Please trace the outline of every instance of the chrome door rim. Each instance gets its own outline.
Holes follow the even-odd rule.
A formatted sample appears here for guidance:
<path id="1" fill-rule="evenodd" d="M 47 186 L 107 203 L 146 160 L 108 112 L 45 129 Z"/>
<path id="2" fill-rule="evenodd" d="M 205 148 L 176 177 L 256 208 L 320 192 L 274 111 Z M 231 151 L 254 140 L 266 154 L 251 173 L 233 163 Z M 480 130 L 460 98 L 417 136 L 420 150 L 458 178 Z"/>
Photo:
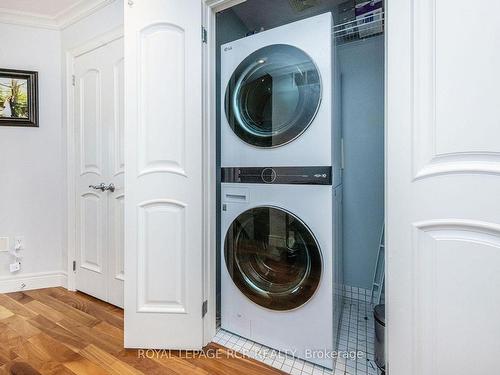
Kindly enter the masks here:
<path id="1" fill-rule="evenodd" d="M 294 46 L 283 44 L 274 44 L 258 49 L 244 59 L 237 67 L 230 78 L 226 87 L 225 102 L 225 111 L 226 119 L 230 127 L 240 140 L 253 147 L 267 149 L 280 147 L 289 144 L 301 136 L 311 125 L 314 121 L 321 106 L 322 101 L 323 87 L 321 73 L 318 67 L 312 58 L 304 51 Z M 286 48 L 295 51 L 302 55 L 313 68 L 318 80 L 317 84 L 318 88 L 317 97 L 307 98 L 303 98 L 299 92 L 299 95 L 302 100 L 315 100 L 314 110 L 307 115 L 307 120 L 301 123 L 291 121 L 284 132 L 269 132 L 267 133 L 256 131 L 244 121 L 241 111 L 238 104 L 239 95 L 241 91 L 244 80 L 252 73 L 267 63 L 269 59 L 265 57 L 255 58 L 253 62 L 247 62 L 253 55 L 257 55 L 264 50 L 274 48 Z M 265 145 L 256 144 L 260 140 L 271 138 L 278 138 L 277 144 Z M 245 135 L 251 135 L 250 140 L 243 139 Z M 300 113 L 304 114 L 304 109 L 308 107 L 305 105 Z M 235 76 L 239 70 L 243 70 L 236 77 Z M 233 115 L 236 120 L 235 124 L 232 120 Z M 233 84 L 235 78 L 237 78 L 235 84 Z M 299 128 L 298 132 L 295 128 Z"/>
<path id="2" fill-rule="evenodd" d="M 258 306 L 274 311 L 292 311 L 301 307 L 308 303 L 314 296 L 320 287 L 323 275 L 324 262 L 321 248 L 316 238 L 310 228 L 296 215 L 287 210 L 280 207 L 268 205 L 263 205 L 250 208 L 242 212 L 235 218 L 227 229 L 224 244 L 224 255 L 226 268 L 234 284 L 243 295 Z M 237 247 L 233 245 L 230 249 L 228 243 L 228 235 L 238 219 L 245 215 L 255 216 L 252 211 L 261 209 L 272 209 L 289 216 L 294 220 L 301 229 L 305 229 L 304 233 L 308 234 L 313 242 L 312 252 L 307 251 L 308 257 L 308 264 L 299 281 L 294 283 L 292 287 L 281 292 L 275 292 L 271 293 L 255 284 L 248 276 L 236 259 L 231 263 L 236 263 L 237 273 L 235 276 L 235 269 L 229 264 L 228 257 L 229 252 L 234 260 Z M 294 296 L 293 293 L 304 287 L 304 282 L 312 278 L 313 281 L 310 287 L 306 289 L 306 293 L 303 292 Z M 293 296 L 295 300 L 299 299 L 300 303 L 294 303 L 286 299 L 287 295 Z M 283 299 L 285 308 L 279 307 Z M 314 261 L 316 265 L 312 265 L 312 260 L 316 255 L 317 257 Z M 242 228 L 238 230 L 238 236 L 241 236 Z M 262 304 L 262 300 L 270 302 Z M 299 298 L 304 294 L 306 298 Z M 237 244 L 238 240 L 233 241 Z"/>

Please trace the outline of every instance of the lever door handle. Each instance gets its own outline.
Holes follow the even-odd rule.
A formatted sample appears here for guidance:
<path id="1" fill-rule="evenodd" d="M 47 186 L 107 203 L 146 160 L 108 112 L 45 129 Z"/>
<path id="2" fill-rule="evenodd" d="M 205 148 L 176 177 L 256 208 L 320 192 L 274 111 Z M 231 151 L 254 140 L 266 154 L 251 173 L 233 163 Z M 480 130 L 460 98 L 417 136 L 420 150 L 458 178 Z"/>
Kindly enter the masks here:
<path id="1" fill-rule="evenodd" d="M 99 185 L 89 185 L 89 189 L 90 188 L 97 190 L 101 190 L 103 192 L 108 189 L 104 183 L 100 183 Z"/>
<path id="2" fill-rule="evenodd" d="M 115 190 L 115 185 L 112 183 L 108 184 L 110 185 L 106 185 L 103 183 L 98 184 L 100 185 L 89 185 L 89 189 L 90 188 L 97 190 L 101 190 L 103 192 L 108 190 L 109 191 L 114 192 Z"/>

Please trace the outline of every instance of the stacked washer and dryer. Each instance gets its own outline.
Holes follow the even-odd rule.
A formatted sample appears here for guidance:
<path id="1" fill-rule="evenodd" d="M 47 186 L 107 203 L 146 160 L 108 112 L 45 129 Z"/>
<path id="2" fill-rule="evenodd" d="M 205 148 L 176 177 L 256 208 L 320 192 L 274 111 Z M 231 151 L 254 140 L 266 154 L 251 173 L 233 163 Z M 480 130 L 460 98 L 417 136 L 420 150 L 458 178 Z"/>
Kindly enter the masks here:
<path id="1" fill-rule="evenodd" d="M 221 252 L 221 327 L 243 337 L 329 368 L 333 367 L 332 353 L 336 348 L 336 338 L 341 308 L 340 287 L 342 283 L 341 224 L 340 124 L 336 96 L 338 89 L 332 36 L 332 14 L 326 13 L 250 36 L 221 46 Z"/>

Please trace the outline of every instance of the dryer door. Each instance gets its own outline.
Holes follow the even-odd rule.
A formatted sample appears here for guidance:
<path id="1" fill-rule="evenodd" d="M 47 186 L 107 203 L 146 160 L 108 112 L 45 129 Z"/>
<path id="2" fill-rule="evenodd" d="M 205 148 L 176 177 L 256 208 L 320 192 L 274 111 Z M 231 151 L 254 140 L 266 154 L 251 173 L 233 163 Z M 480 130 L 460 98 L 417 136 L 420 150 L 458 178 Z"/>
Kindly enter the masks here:
<path id="1" fill-rule="evenodd" d="M 240 214 L 233 222 L 226 233 L 225 244 L 225 260 L 228 271 L 232 279 L 241 292 L 254 302 L 266 308 L 274 310 L 289 310 L 297 308 L 306 303 L 313 296 L 319 285 L 322 272 L 322 260 L 320 248 L 310 229 L 298 218 L 289 212 L 276 207 L 257 207 Z"/>
<path id="2" fill-rule="evenodd" d="M 321 82 L 319 72 L 314 62 L 304 51 L 290 45 L 279 44 L 268 46 L 260 49 L 250 55 L 241 62 L 233 74 L 226 88 L 225 103 L 225 111 L 229 125 L 238 137 L 247 143 L 259 147 L 275 147 L 283 145 L 295 139 L 305 131 L 314 119 L 319 108 L 321 100 Z"/>

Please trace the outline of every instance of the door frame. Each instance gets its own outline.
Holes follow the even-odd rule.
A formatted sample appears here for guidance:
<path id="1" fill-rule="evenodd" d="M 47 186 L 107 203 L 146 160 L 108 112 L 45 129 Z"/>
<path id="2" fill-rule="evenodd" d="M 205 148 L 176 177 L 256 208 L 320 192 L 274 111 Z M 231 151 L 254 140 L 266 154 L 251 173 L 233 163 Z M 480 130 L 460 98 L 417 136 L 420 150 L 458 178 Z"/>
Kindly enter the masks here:
<path id="1" fill-rule="evenodd" d="M 217 249 L 216 242 L 216 220 L 217 216 L 216 203 L 216 185 L 217 181 L 216 168 L 216 94 L 216 13 L 242 3 L 247 0 L 203 0 L 203 9 L 202 22 L 207 34 L 206 44 L 203 45 L 203 81 L 202 85 L 203 109 L 203 168 L 203 183 L 204 187 L 203 196 L 203 237 L 204 273 L 203 277 L 204 283 L 204 300 L 208 302 L 208 306 L 203 325 L 204 329 L 203 340 L 205 345 L 211 342 L 216 334 L 216 289 L 217 285 L 216 276 L 216 253 Z"/>
<path id="2" fill-rule="evenodd" d="M 66 72 L 64 85 L 66 102 L 64 108 L 66 111 L 66 161 L 67 203 L 66 232 L 67 254 L 67 289 L 71 291 L 76 291 L 76 270 L 73 270 L 73 263 L 76 259 L 76 211 L 76 179 L 77 167 L 75 164 L 75 154 L 76 150 L 75 137 L 74 109 L 75 87 L 73 82 L 74 70 L 74 63 L 76 58 L 84 54 L 106 45 L 116 40 L 124 37 L 123 25 L 89 40 L 77 47 L 67 50 L 65 53 Z"/>
<path id="3" fill-rule="evenodd" d="M 203 53 L 203 109 L 204 133 L 203 137 L 204 147 L 203 154 L 205 158 L 204 162 L 206 175 L 204 177 L 204 246 L 207 250 L 203 253 L 207 257 L 204 261 L 205 272 L 204 279 L 204 288 L 205 298 L 208 302 L 208 310 L 204 324 L 204 340 L 207 345 L 216 334 L 216 252 L 215 225 L 217 212 L 216 207 L 216 195 L 215 191 L 216 183 L 216 102 L 216 13 L 242 3 L 247 0 L 203 0 L 204 4 L 203 19 L 204 27 L 207 31 L 207 40 Z M 387 80 L 389 71 L 387 67 L 388 45 L 388 35 L 387 31 L 389 14 L 387 1 L 385 1 L 384 44 L 385 51 L 384 72 L 385 76 L 384 91 L 384 168 L 385 172 L 384 181 L 385 190 L 384 195 L 384 206 L 385 212 L 384 223 L 386 230 L 386 245 L 387 243 L 387 236 L 390 232 L 387 221 L 388 200 L 387 191 L 388 182 L 387 175 L 387 147 L 388 131 Z M 390 323 L 386 322 L 385 360 L 387 365 L 391 354 L 389 350 L 388 341 Z M 386 305 L 390 300 L 389 287 L 386 282 L 385 297 Z M 387 261 L 385 263 L 385 275 L 388 275 Z M 386 255 L 390 253 L 390 249 L 386 246 Z"/>

